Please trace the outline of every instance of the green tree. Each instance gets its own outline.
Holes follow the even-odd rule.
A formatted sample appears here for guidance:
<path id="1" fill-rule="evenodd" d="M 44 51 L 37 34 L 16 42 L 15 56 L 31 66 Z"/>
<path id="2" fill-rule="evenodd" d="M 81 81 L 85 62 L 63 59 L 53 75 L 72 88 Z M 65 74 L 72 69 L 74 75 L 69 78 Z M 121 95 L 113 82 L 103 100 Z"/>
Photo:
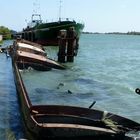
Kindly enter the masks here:
<path id="1" fill-rule="evenodd" d="M 11 39 L 11 32 L 7 27 L 1 26 L 0 27 L 0 34 L 3 35 L 3 39 Z"/>

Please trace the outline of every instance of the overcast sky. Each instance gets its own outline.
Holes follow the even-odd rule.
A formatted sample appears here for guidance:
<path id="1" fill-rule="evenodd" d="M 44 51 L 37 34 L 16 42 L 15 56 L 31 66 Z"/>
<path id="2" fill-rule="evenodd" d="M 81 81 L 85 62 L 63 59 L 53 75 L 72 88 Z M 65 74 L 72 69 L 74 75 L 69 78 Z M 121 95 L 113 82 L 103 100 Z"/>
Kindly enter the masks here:
<path id="1" fill-rule="evenodd" d="M 84 31 L 95 32 L 118 32 L 139 31 L 140 33 L 140 0 L 62 0 L 61 5 L 61 17 L 64 18 L 69 18 L 77 20 L 75 21 L 83 22 L 85 25 Z M 43 20 L 46 21 L 58 19 L 59 15 L 59 12 L 60 0 L 0 0 L 0 26 L 5 26 L 11 29 L 19 31 L 26 27 L 27 23 L 25 22 L 29 22 L 31 18 L 31 15 L 36 12 L 41 14 Z"/>

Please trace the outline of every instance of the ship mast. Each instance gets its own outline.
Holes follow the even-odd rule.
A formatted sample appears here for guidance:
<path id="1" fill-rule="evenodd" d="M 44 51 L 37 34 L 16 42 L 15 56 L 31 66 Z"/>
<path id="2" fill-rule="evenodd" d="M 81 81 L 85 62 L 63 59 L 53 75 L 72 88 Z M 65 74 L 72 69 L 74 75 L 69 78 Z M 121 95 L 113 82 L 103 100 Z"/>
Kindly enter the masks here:
<path id="1" fill-rule="evenodd" d="M 61 12 L 62 4 L 62 0 L 60 0 L 59 3 L 59 21 L 61 21 Z"/>
<path id="2" fill-rule="evenodd" d="M 39 14 L 40 12 L 40 4 L 38 0 L 36 0 L 35 2 L 34 0 L 33 7 L 33 14 Z"/>

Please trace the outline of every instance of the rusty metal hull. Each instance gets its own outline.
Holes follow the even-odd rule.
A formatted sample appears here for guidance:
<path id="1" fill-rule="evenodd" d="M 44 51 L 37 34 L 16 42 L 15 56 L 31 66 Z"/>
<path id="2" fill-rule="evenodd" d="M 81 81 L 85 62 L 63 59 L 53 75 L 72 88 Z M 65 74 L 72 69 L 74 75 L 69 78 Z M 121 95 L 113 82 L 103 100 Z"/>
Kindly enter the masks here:
<path id="1" fill-rule="evenodd" d="M 32 105 L 32 104 L 29 98 L 17 65 L 16 62 L 12 61 L 16 87 L 20 105 L 22 116 L 26 129 L 34 138 L 32 139 L 43 140 L 41 139 L 55 138 L 59 139 L 60 138 L 67 138 L 69 139 L 80 138 L 80 140 L 83 138 L 91 138 L 91 139 L 95 138 L 96 140 L 101 139 L 119 139 L 117 140 L 125 139 L 125 133 L 131 130 L 136 130 L 136 131 L 140 129 L 140 125 L 139 124 L 135 122 L 120 116 L 102 111 L 98 110 L 91 109 L 78 107 L 69 106 L 47 105 Z M 111 124 L 108 123 L 111 122 Z"/>

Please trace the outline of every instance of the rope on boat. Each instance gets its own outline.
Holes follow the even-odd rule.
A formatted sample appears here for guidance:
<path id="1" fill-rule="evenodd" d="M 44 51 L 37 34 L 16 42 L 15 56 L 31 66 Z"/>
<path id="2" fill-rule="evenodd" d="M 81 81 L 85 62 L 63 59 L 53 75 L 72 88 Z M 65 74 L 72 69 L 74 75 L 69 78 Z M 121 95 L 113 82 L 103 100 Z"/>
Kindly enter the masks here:
<path id="1" fill-rule="evenodd" d="M 116 121 L 111 120 L 110 118 L 114 116 L 114 114 L 111 114 L 108 116 L 107 117 L 108 113 L 107 111 L 104 111 L 103 118 L 102 117 L 102 122 L 104 122 L 106 126 L 110 127 L 110 129 L 113 129 L 111 130 L 121 133 L 119 132 L 126 133 L 126 131 L 138 131 L 140 128 L 139 127 L 137 128 L 138 127 L 132 128 L 124 127 L 123 125 L 119 125 Z"/>

